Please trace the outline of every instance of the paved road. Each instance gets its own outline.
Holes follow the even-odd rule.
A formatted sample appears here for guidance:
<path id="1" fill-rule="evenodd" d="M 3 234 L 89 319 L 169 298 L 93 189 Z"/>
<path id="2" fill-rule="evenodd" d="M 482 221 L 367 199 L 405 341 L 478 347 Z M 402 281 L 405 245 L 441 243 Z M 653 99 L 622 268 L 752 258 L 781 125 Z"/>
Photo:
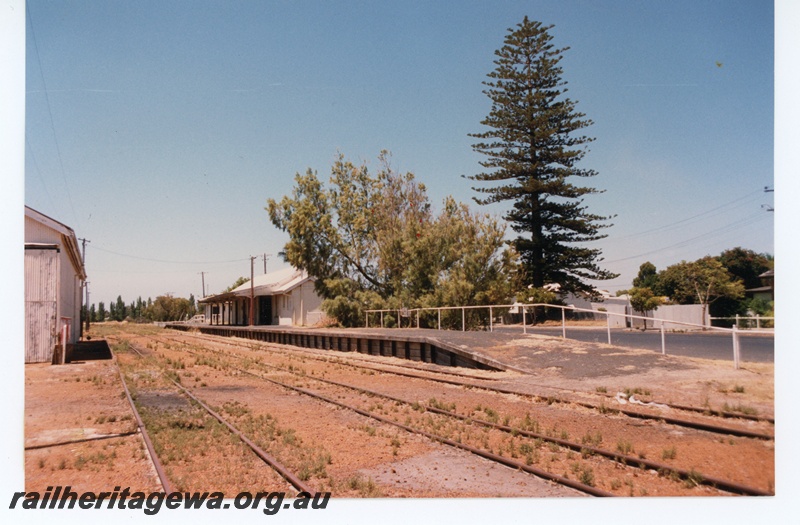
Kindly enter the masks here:
<path id="1" fill-rule="evenodd" d="M 666 354 L 712 359 L 733 360 L 732 337 L 730 333 L 716 332 L 690 333 L 672 333 L 666 332 Z M 740 353 L 742 361 L 774 363 L 774 335 L 760 334 L 749 334 L 740 331 Z M 661 339 L 660 332 L 655 330 L 646 332 L 616 329 L 612 329 L 611 341 L 614 345 L 651 350 L 661 353 Z M 592 328 L 583 327 L 577 328 L 567 327 L 567 338 L 588 342 L 608 343 L 607 329 L 602 327 Z M 528 326 L 528 333 L 558 336 L 562 335 L 562 327 L 532 327 Z M 522 332 L 522 327 L 494 327 L 504 333 Z"/>

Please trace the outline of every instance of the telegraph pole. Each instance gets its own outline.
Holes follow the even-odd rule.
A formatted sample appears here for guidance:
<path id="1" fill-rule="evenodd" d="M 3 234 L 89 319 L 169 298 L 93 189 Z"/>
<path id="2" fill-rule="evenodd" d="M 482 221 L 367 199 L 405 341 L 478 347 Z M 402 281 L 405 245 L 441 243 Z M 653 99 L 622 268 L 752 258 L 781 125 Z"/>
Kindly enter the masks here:
<path id="1" fill-rule="evenodd" d="M 264 268 L 264 274 L 268 273 L 267 272 L 267 261 L 268 257 L 272 254 L 268 254 L 264 253 L 262 256 Z"/>
<path id="2" fill-rule="evenodd" d="M 762 209 L 764 209 L 768 212 L 774 212 L 774 207 L 766 204 L 762 204 Z M 770 188 L 769 186 L 765 186 L 764 188 L 764 192 L 767 193 L 772 193 L 774 192 L 774 188 Z"/>
<path id="3" fill-rule="evenodd" d="M 254 285 L 253 281 L 254 277 L 254 261 L 256 258 L 256 256 L 250 256 L 251 268 L 250 291 L 250 298 L 249 323 L 250 327 L 254 325 Z"/>
<path id="4" fill-rule="evenodd" d="M 88 296 L 89 298 L 88 286 L 88 282 L 84 281 L 81 286 L 86 288 L 86 303 L 81 305 L 81 314 L 85 319 L 85 331 L 88 332 L 89 328 L 89 313 L 88 311 L 89 307 Z M 85 274 L 85 254 L 86 242 L 92 242 L 84 238 L 79 239 L 82 243 L 81 263 Z M 82 328 L 83 324 L 79 322 L 79 327 Z M 78 334 L 82 339 L 83 333 Z M 83 303 L 83 294 L 81 294 L 81 299 Z"/>
<path id="5" fill-rule="evenodd" d="M 201 273 L 202 283 L 202 297 L 205 298 L 206 296 L 205 291 L 204 276 L 206 272 L 202 272 L 201 270 L 200 275 Z"/>
<path id="6" fill-rule="evenodd" d="M 88 333 L 90 326 L 90 316 L 89 307 L 90 303 L 89 299 L 90 295 L 89 290 L 89 284 L 90 284 L 87 280 L 84 284 L 86 293 L 85 324 L 85 331 Z"/>

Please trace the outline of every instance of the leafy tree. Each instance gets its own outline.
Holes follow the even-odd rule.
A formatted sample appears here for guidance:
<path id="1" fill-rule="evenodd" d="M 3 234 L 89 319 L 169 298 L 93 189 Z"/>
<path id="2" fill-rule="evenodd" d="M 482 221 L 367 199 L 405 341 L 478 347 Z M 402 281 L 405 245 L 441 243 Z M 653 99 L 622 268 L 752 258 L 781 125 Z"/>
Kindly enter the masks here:
<path id="1" fill-rule="evenodd" d="M 659 292 L 670 297 L 673 301 L 679 304 L 699 304 L 704 305 L 703 314 L 707 311 L 708 305 L 720 298 L 725 297 L 738 300 L 744 296 L 744 286 L 740 280 L 735 280 L 718 259 L 708 256 L 693 262 L 683 261 L 667 268 L 659 274 Z"/>
<path id="2" fill-rule="evenodd" d="M 499 183 L 495 186 L 472 188 L 487 197 L 475 199 L 480 205 L 508 201 L 514 203 L 505 216 L 518 236 L 513 242 L 524 266 L 526 283 L 539 288 L 549 283 L 559 283 L 563 291 L 593 292 L 593 288 L 583 281 L 612 279 L 618 276 L 600 268 L 597 263 L 602 261 L 600 250 L 584 247 L 579 244 L 605 238 L 601 230 L 611 225 L 604 222 L 610 218 L 588 213 L 582 197 L 601 192 L 593 188 L 574 185 L 568 179 L 595 177 L 596 171 L 577 167 L 586 153 L 584 146 L 594 139 L 578 133 L 593 123 L 575 109 L 577 103 L 563 96 L 566 90 L 559 63 L 566 48 L 555 49 L 548 31 L 551 27 L 525 18 L 515 29 L 510 29 L 502 48 L 496 51 L 496 69 L 488 75 L 485 93 L 493 101 L 490 113 L 481 123 L 490 130 L 470 135 L 482 141 L 473 145 L 474 150 L 489 158 L 480 163 L 486 171 L 469 177 L 473 181 Z"/>
<path id="3" fill-rule="evenodd" d="M 656 296 L 651 288 L 647 287 L 635 287 L 628 292 L 630 303 L 634 311 L 640 312 L 646 318 L 647 313 L 656 309 L 663 304 L 663 300 L 660 296 Z"/>
<path id="4" fill-rule="evenodd" d="M 118 296 L 115 303 L 113 308 L 112 313 L 113 320 L 118 321 L 123 321 L 126 317 L 127 313 L 125 304 L 121 297 L 122 296 Z"/>
<path id="5" fill-rule="evenodd" d="M 106 311 L 104 302 L 100 301 L 98 304 L 96 321 L 99 322 L 104 322 L 106 319 L 107 315 L 108 315 Z"/>
<path id="6" fill-rule="evenodd" d="M 147 308 L 145 316 L 150 320 L 156 322 L 176 321 L 188 318 L 191 310 L 189 300 L 184 298 L 176 298 L 170 295 L 163 295 L 157 297 Z"/>
<path id="7" fill-rule="evenodd" d="M 652 290 L 656 289 L 658 285 L 658 273 L 655 265 L 654 265 L 648 261 L 644 263 L 640 266 L 639 272 L 632 282 L 634 288 L 648 288 Z"/>
<path id="8" fill-rule="evenodd" d="M 90 323 L 93 323 L 97 321 L 97 311 L 95 305 L 96 304 L 92 304 L 89 310 L 89 319 Z"/>
<path id="9" fill-rule="evenodd" d="M 189 308 L 188 315 L 190 318 L 194 316 L 197 312 L 197 304 L 195 298 L 193 294 L 190 294 L 188 301 L 189 301 Z"/>
<path id="10" fill-rule="evenodd" d="M 363 321 L 362 310 L 383 307 L 485 304 L 510 297 L 510 279 L 515 261 L 513 251 L 502 252 L 504 228 L 498 221 L 485 215 L 474 214 L 451 198 L 446 199 L 441 213 L 434 216 L 424 185 L 417 182 L 411 173 L 396 173 L 389 164 L 387 152 L 380 154 L 381 169 L 373 177 L 365 165 L 355 166 L 341 155 L 333 165 L 329 188 L 325 188 L 312 170 L 295 177 L 296 185 L 291 196 L 286 196 L 279 202 L 269 199 L 267 210 L 274 225 L 289 234 L 289 240 L 281 254 L 287 262 L 316 278 L 315 287 L 324 299 L 323 308 L 343 324 Z"/>
<path id="11" fill-rule="evenodd" d="M 235 280 L 229 287 L 225 289 L 222 293 L 226 293 L 231 291 L 245 283 L 249 282 L 249 279 L 243 276 L 241 276 Z M 193 295 L 192 298 L 193 300 Z"/>
<path id="12" fill-rule="evenodd" d="M 755 288 L 761 286 L 761 282 L 759 275 L 773 268 L 774 262 L 768 255 L 756 253 L 752 250 L 737 247 L 722 252 L 717 258 L 726 269 L 735 277 L 741 279 L 746 288 Z"/>

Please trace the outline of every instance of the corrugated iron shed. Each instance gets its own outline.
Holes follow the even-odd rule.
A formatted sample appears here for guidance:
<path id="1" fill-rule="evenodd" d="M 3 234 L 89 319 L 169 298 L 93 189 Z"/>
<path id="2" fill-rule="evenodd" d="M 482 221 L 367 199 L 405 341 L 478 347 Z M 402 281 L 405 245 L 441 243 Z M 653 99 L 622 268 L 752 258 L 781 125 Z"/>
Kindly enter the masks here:
<path id="1" fill-rule="evenodd" d="M 58 362 L 63 362 L 65 345 L 76 342 L 80 333 L 80 314 L 82 303 L 82 288 L 86 278 L 86 272 L 78 246 L 78 241 L 74 231 L 62 223 L 26 206 L 25 211 L 25 307 L 26 339 L 25 362 L 52 362 L 56 356 Z M 62 351 L 56 355 L 56 348 Z"/>

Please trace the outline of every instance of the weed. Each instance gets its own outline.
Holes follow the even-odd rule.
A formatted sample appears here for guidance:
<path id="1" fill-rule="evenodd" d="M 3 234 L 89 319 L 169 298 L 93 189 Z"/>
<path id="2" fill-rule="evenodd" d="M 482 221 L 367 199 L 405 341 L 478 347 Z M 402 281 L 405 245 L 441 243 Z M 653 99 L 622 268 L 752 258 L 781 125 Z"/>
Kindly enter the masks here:
<path id="1" fill-rule="evenodd" d="M 704 479 L 703 476 L 692 468 L 686 479 L 684 481 L 685 486 L 688 488 L 693 488 L 697 486 L 702 483 Z"/>
<path id="2" fill-rule="evenodd" d="M 532 419 L 529 413 L 526 413 L 525 417 L 522 423 L 521 428 L 523 430 L 538 433 L 540 432 L 540 426 L 538 420 Z"/>
<path id="3" fill-rule="evenodd" d="M 222 407 L 222 410 L 235 417 L 241 417 L 251 412 L 249 408 L 237 401 L 231 402 L 225 402 Z"/>
<path id="4" fill-rule="evenodd" d="M 499 419 L 499 417 L 498 413 L 494 410 L 488 407 L 487 407 L 483 410 L 486 415 L 489 421 L 493 423 L 497 423 Z"/>
<path id="5" fill-rule="evenodd" d="M 346 481 L 347 486 L 352 490 L 358 491 L 359 495 L 362 497 L 380 497 L 382 494 L 371 477 L 366 480 L 360 475 L 354 475 Z"/>
<path id="6" fill-rule="evenodd" d="M 283 443 L 287 445 L 297 445 L 298 441 L 297 434 L 296 436 L 293 428 L 289 428 L 283 431 Z"/>
<path id="7" fill-rule="evenodd" d="M 617 444 L 617 450 L 623 454 L 628 455 L 634 451 L 633 445 L 629 441 L 623 440 L 619 440 Z"/>
<path id="8" fill-rule="evenodd" d="M 741 385 L 735 385 L 733 389 L 733 392 L 736 393 L 744 393 L 745 391 L 745 387 Z"/>
<path id="9" fill-rule="evenodd" d="M 739 404 L 731 406 L 726 402 L 723 406 L 722 410 L 725 412 L 737 412 L 746 415 L 757 415 L 758 411 L 753 407 L 745 406 L 739 403 Z"/>
<path id="10" fill-rule="evenodd" d="M 640 395 L 649 396 L 651 395 L 651 391 L 647 389 L 644 389 L 640 387 L 636 387 L 632 389 L 626 387 L 624 391 L 627 397 L 634 395 Z"/>
<path id="11" fill-rule="evenodd" d="M 604 386 L 599 386 L 594 390 L 599 393 L 607 393 L 607 388 Z"/>
<path id="12" fill-rule="evenodd" d="M 664 449 L 662 452 L 662 459 L 666 460 L 669 459 L 675 459 L 677 454 L 677 451 L 675 446 L 673 446 L 668 449 Z"/>
<path id="13" fill-rule="evenodd" d="M 613 490 L 617 490 L 620 488 L 621 488 L 622 483 L 617 479 L 616 478 L 612 480 L 610 484 L 610 488 Z"/>
<path id="14" fill-rule="evenodd" d="M 600 445 L 603 440 L 602 436 L 598 430 L 594 435 L 588 432 L 581 438 L 581 443 L 585 445 L 587 444 L 596 447 Z"/>
<path id="15" fill-rule="evenodd" d="M 579 478 L 580 482 L 586 485 L 590 486 L 594 486 L 594 478 L 593 469 L 590 467 L 582 467 L 580 473 Z"/>

